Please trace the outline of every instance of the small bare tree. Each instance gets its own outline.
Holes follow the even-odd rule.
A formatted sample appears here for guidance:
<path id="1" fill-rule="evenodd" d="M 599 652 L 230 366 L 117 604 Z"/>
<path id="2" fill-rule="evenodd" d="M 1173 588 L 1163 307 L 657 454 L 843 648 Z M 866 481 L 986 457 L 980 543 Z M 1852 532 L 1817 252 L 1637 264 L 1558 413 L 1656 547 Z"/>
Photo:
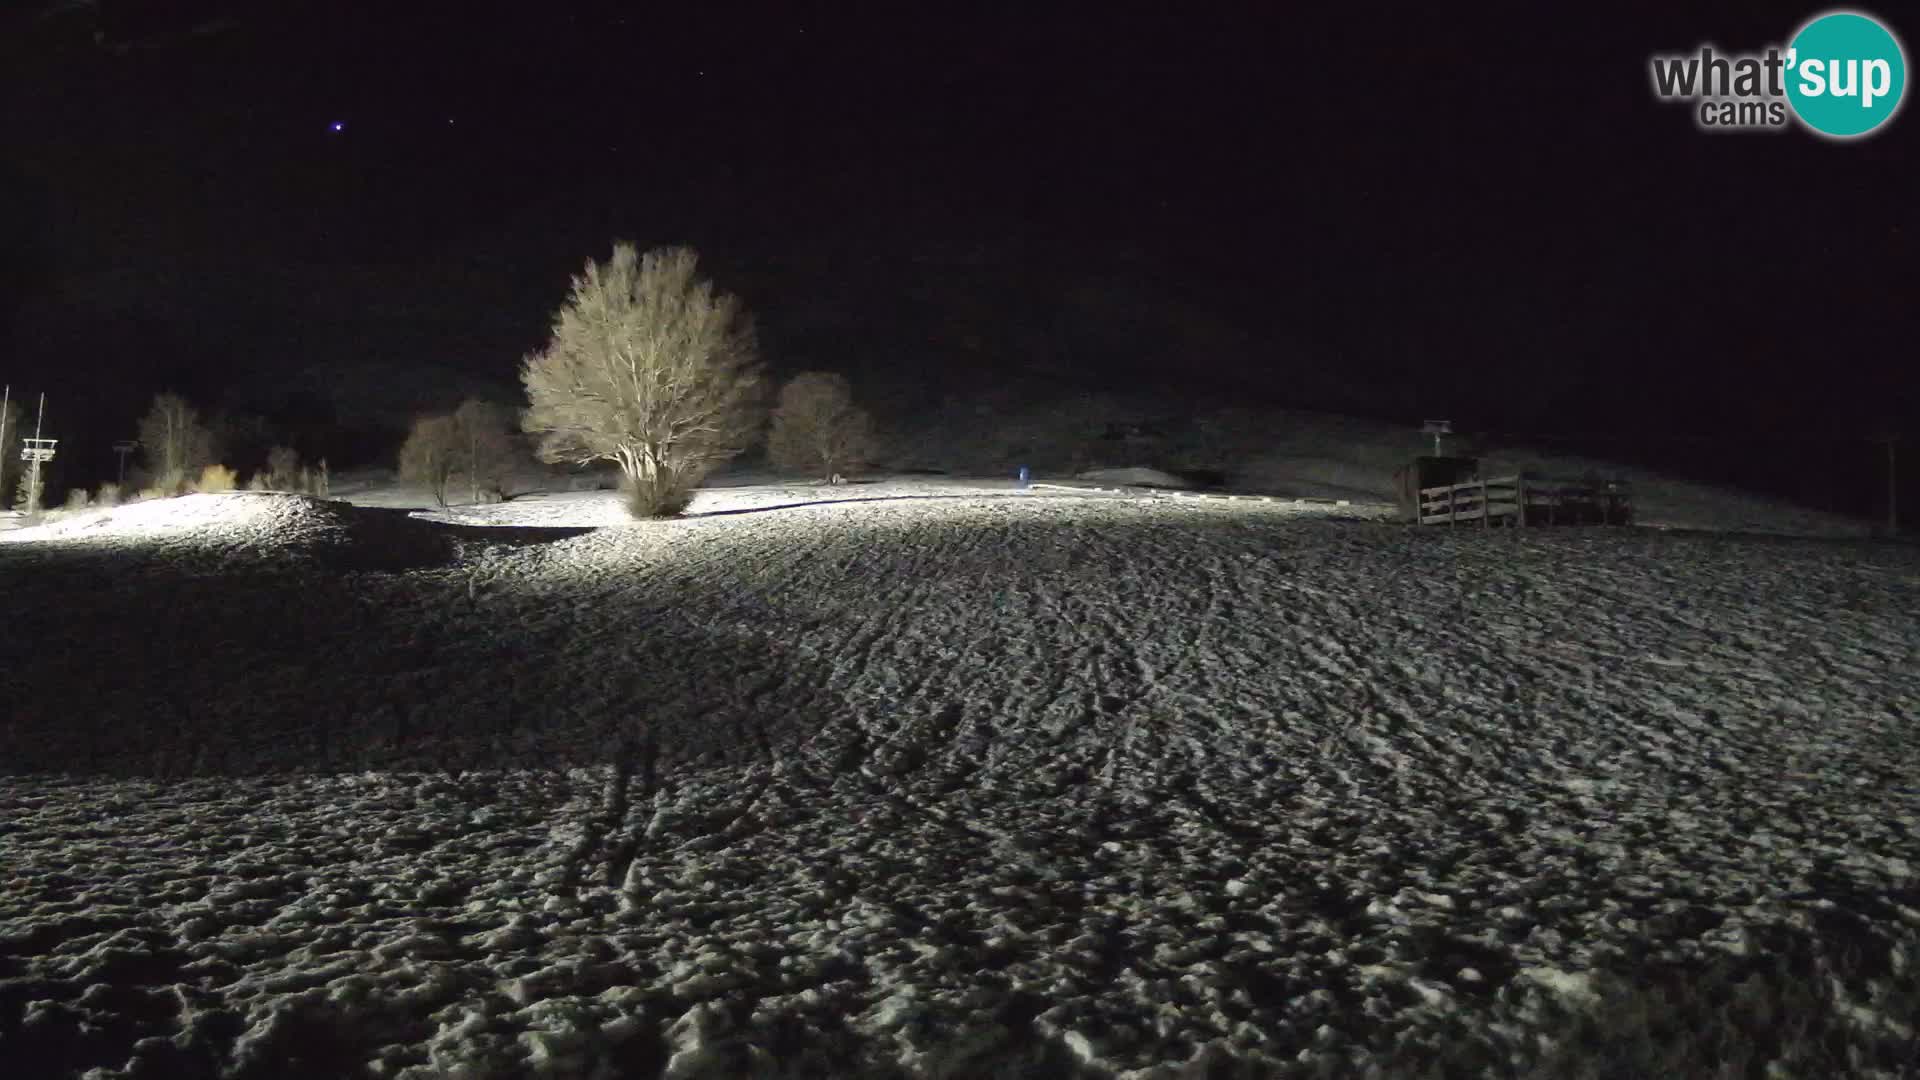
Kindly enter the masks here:
<path id="1" fill-rule="evenodd" d="M 204 466 L 215 462 L 217 456 L 213 432 L 201 422 L 200 414 L 184 398 L 172 393 L 162 393 L 155 397 L 149 411 L 139 422 L 139 441 L 155 485 L 170 494 L 177 494 L 184 490 Z"/>
<path id="2" fill-rule="evenodd" d="M 796 376 L 782 388 L 773 414 L 768 443 L 769 459 L 779 468 L 811 472 L 829 482 L 862 466 L 874 448 L 872 417 L 852 402 L 849 384 L 842 375 L 823 372 L 808 372 Z"/>
<path id="3" fill-rule="evenodd" d="M 4 412 L 0 414 L 0 493 L 11 489 L 11 482 L 22 469 L 23 464 L 20 460 L 20 441 L 23 436 L 23 408 L 18 400 L 6 400 L 0 407 Z"/>
<path id="4" fill-rule="evenodd" d="M 298 491 L 301 463 L 299 454 L 294 448 L 277 444 L 270 449 L 267 458 L 267 485 L 272 491 Z"/>
<path id="5" fill-rule="evenodd" d="M 30 467 L 18 472 L 16 479 L 16 488 L 12 505 L 13 509 L 29 516 L 38 515 L 44 508 L 46 477 Z"/>
<path id="6" fill-rule="evenodd" d="M 437 505 L 446 507 L 446 489 L 456 464 L 461 444 L 457 426 L 451 416 L 424 416 L 415 421 L 399 455 L 399 472 L 401 480 L 428 485 Z"/>
<path id="7" fill-rule="evenodd" d="M 669 516 L 685 508 L 694 487 L 711 467 L 736 455 L 753 440 L 761 414 L 761 382 L 754 331 L 737 298 L 696 277 L 697 254 L 687 248 L 659 249 L 640 256 L 631 244 L 619 243 L 607 263 L 589 261 L 556 316 L 549 345 L 523 362 L 521 376 L 531 402 L 522 429 L 540 437 L 538 453 L 545 462 L 583 464 L 609 459 L 623 470 L 635 516 Z"/>
<path id="8" fill-rule="evenodd" d="M 234 470 L 222 464 L 210 464 L 203 467 L 194 484 L 194 491 L 202 493 L 219 493 L 233 491 L 237 485 L 237 477 Z"/>
<path id="9" fill-rule="evenodd" d="M 468 479 L 473 503 L 480 503 L 483 492 L 492 492 L 504 497 L 507 473 L 511 467 L 514 448 L 511 432 L 512 418 L 499 406 L 476 399 L 467 399 L 452 415 L 461 441 L 459 469 Z"/>

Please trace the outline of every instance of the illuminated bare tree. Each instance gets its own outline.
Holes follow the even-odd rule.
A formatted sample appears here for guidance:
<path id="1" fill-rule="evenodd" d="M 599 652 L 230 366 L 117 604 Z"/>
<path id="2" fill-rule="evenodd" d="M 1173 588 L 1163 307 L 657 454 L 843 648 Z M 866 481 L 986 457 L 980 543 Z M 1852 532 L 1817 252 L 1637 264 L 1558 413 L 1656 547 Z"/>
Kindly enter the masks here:
<path id="1" fill-rule="evenodd" d="M 222 464 L 209 464 L 202 468 L 193 485 L 193 490 L 203 493 L 219 493 L 233 491 L 237 485 L 237 478 L 234 470 Z"/>
<path id="2" fill-rule="evenodd" d="M 421 417 L 415 421 L 399 455 L 399 476 L 405 482 L 426 484 L 439 507 L 446 507 L 446 490 L 460 453 L 461 441 L 456 423 L 450 415 Z"/>
<path id="3" fill-rule="evenodd" d="M 182 491 L 204 466 L 213 463 L 217 457 L 213 433 L 201 420 L 200 414 L 180 395 L 163 392 L 155 397 L 149 411 L 139 422 L 139 439 L 151 478 L 152 485 L 174 495 Z"/>
<path id="4" fill-rule="evenodd" d="M 760 372 L 753 329 L 737 298 L 696 277 L 697 254 L 686 248 L 658 249 L 640 257 L 632 245 L 621 243 L 607 262 L 591 262 L 573 280 L 570 296 L 556 315 L 549 345 L 523 362 L 521 376 L 531 404 L 523 419 L 524 430 L 539 437 L 538 456 L 550 463 L 616 462 L 623 470 L 635 516 L 670 516 L 685 508 L 693 489 L 711 467 L 736 455 L 753 440 L 762 413 Z"/>
<path id="5" fill-rule="evenodd" d="M 20 441 L 23 436 L 23 410 L 19 401 L 7 400 L 0 408 L 4 413 L 0 418 L 0 493 L 12 490 L 10 482 L 23 470 L 20 458 Z"/>
<path id="6" fill-rule="evenodd" d="M 514 446 L 510 430 L 512 421 L 506 410 L 494 404 L 476 399 L 467 399 L 452 415 L 460 442 L 460 459 L 456 468 L 469 480 L 472 502 L 480 503 L 483 492 L 495 492 L 504 498 L 507 472 L 511 468 Z"/>
<path id="7" fill-rule="evenodd" d="M 828 481 L 857 469 L 871 453 L 874 445 L 871 417 L 853 403 L 847 379 L 835 373 L 808 372 L 796 376 L 782 388 L 773 414 L 768 440 L 769 459 L 779 468 L 809 471 Z"/>

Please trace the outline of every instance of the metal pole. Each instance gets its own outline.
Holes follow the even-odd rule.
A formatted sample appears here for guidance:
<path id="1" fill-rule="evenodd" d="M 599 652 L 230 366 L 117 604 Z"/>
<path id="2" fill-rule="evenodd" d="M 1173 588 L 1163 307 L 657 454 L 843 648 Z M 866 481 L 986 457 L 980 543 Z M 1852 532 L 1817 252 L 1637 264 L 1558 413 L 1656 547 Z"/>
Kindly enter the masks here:
<path id="1" fill-rule="evenodd" d="M 37 513 L 40 509 L 40 458 L 37 445 L 41 439 L 44 419 L 44 392 L 40 395 L 38 416 L 36 422 L 36 452 L 32 463 L 27 510 L 28 513 Z"/>
<path id="2" fill-rule="evenodd" d="M 5 469 L 5 447 L 6 419 L 10 406 L 10 383 L 0 394 L 0 486 L 4 485 Z M 0 498 L 4 498 L 4 493 L 0 491 Z"/>

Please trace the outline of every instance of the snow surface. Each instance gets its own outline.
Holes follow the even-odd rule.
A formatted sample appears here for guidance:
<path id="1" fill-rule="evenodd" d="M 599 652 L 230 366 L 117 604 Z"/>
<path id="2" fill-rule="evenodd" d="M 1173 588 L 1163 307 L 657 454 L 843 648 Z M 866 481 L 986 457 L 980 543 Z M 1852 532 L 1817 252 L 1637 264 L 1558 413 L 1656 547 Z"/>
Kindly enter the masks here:
<path id="1" fill-rule="evenodd" d="M 1011 483 L 903 482 L 704 491 L 684 521 L 625 523 L 613 493 L 577 493 L 425 515 L 280 495 L 205 495 L 94 512 L 0 537 L 10 714 L 0 745 L 0 1050 L 19 1076 L 318 1076 L 1177 1075 L 1190 1064 L 1281 1076 L 1364 1075 L 1367 1067 L 1422 1069 L 1447 1045 L 1520 1067 L 1601 967 L 1804 950 L 1821 959 L 1864 1044 L 1911 1034 L 1888 989 L 1920 972 L 1920 741 L 1920 552 L 1892 546 L 1620 530 L 1423 530 L 1383 524 L 1378 509 L 1014 491 Z"/>

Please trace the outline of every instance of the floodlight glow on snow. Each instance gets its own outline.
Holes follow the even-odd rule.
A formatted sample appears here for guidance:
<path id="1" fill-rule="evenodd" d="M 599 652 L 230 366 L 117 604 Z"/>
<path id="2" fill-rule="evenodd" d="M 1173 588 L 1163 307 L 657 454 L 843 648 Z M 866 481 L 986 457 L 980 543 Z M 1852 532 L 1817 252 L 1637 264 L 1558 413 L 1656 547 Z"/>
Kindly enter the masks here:
<path id="1" fill-rule="evenodd" d="M 176 550 L 196 546 L 225 546 L 238 542 L 264 548 L 281 541 L 284 509 L 271 500 L 245 493 L 194 494 L 93 509 L 35 527 L 0 533 L 0 543 L 47 543 L 67 547 L 123 549 L 163 544 Z"/>

